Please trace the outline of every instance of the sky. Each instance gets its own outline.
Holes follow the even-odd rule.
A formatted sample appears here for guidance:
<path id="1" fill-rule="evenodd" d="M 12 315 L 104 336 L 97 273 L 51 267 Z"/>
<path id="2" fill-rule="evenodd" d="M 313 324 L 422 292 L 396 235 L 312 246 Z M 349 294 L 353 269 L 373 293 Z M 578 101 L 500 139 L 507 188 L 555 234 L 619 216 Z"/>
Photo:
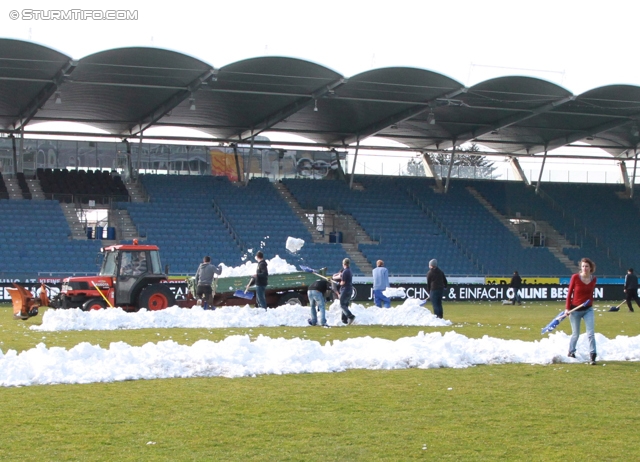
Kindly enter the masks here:
<path id="1" fill-rule="evenodd" d="M 87 3 L 62 0 L 55 2 L 29 0 L 19 4 L 6 1 L 0 9 L 0 32 L 1 37 L 29 40 L 54 48 L 77 59 L 105 49 L 133 46 L 151 46 L 175 50 L 200 59 L 216 67 L 249 58 L 268 55 L 298 57 L 326 66 L 348 77 L 373 68 L 396 66 L 409 66 L 440 72 L 468 86 L 499 75 L 531 75 L 558 83 L 576 94 L 603 85 L 619 83 L 640 84 L 637 61 L 634 57 L 630 31 L 622 27 L 622 19 L 639 16 L 640 3 L 616 0 L 604 2 L 574 0 L 525 2 L 489 0 L 481 1 L 417 1 L 398 0 L 382 9 L 380 4 L 362 1 L 285 1 L 203 2 L 186 6 L 177 2 L 174 6 L 147 1 L 129 1 L 91 2 L 92 9 L 137 12 L 137 19 L 116 21 L 26 19 L 25 11 L 76 10 Z M 21 15 L 15 21 L 9 17 L 13 9 Z"/>
<path id="2" fill-rule="evenodd" d="M 38 14 L 48 16 L 52 9 L 66 11 L 86 7 L 87 3 L 61 0 L 54 3 L 38 0 L 19 3 L 4 2 L 0 10 L 0 36 L 31 41 L 51 47 L 76 59 L 111 48 L 137 46 L 165 48 L 187 54 L 218 68 L 233 62 L 260 56 L 283 56 L 299 58 L 323 65 L 347 77 L 375 68 L 402 66 L 421 68 L 444 74 L 467 86 L 499 76 L 520 75 L 542 78 L 564 87 L 576 95 L 600 86 L 614 84 L 640 85 L 640 67 L 634 53 L 633 32 L 623 21 L 640 15 L 640 3 L 618 0 L 607 1 L 577 0 L 522 2 L 506 0 L 395 1 L 391 4 L 360 1 L 286 1 L 200 2 L 196 4 L 160 4 L 149 1 L 129 1 L 91 2 L 91 9 L 127 11 L 134 20 L 57 20 L 37 19 Z M 380 160 L 380 153 L 362 152 L 357 173 L 398 174 L 408 159 L 405 153 L 400 161 Z M 600 162 L 583 162 L 572 169 L 602 171 Z M 612 163 L 606 167 L 610 179 L 620 176 Z M 537 181 L 537 171 L 532 170 L 530 176 Z"/>

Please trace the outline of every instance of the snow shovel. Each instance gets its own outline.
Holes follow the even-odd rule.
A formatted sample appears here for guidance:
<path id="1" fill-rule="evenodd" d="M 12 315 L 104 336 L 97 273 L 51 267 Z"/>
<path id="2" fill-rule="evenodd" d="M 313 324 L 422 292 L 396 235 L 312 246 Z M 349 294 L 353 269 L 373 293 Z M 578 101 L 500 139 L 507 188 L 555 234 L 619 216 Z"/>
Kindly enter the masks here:
<path id="1" fill-rule="evenodd" d="M 326 280 L 330 282 L 336 282 L 333 279 L 327 276 L 321 274 L 316 270 L 312 268 L 306 266 L 300 265 L 300 267 L 303 271 L 315 274 L 317 276 Z"/>
<path id="2" fill-rule="evenodd" d="M 234 292 L 234 296 L 236 297 L 245 299 L 250 300 L 254 298 L 254 294 L 253 293 L 248 291 L 249 286 L 250 286 L 253 281 L 253 277 L 252 277 L 247 285 L 246 289 L 244 291 L 242 290 L 237 290 Z"/>
<path id="3" fill-rule="evenodd" d="M 236 297 L 245 299 L 250 300 L 254 298 L 254 294 L 251 292 L 246 292 L 242 290 L 237 290 L 234 292 L 234 296 Z"/>
<path id="4" fill-rule="evenodd" d="M 626 302 L 624 301 L 623 300 L 620 304 L 614 307 L 615 306 L 611 306 L 609 310 L 607 311 L 612 312 L 616 312 L 620 310 L 620 306 Z"/>
<path id="5" fill-rule="evenodd" d="M 541 331 L 541 335 L 548 333 L 554 330 L 560 323 L 562 321 L 571 313 L 589 304 L 591 300 L 587 300 L 587 301 L 571 310 L 565 315 L 565 310 L 558 315 L 545 327 Z"/>

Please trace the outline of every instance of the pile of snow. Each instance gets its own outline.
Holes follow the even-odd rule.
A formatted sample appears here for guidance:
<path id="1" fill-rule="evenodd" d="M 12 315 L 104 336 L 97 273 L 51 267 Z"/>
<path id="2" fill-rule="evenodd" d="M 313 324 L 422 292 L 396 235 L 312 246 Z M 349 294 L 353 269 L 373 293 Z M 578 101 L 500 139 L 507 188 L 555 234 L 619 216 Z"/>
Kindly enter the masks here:
<path id="1" fill-rule="evenodd" d="M 306 242 L 302 239 L 292 237 L 288 237 L 285 246 L 288 251 L 295 254 L 296 253 L 302 248 L 305 243 Z"/>
<path id="2" fill-rule="evenodd" d="M 221 262 L 220 266 L 222 270 L 219 277 L 230 277 L 247 276 L 249 277 L 256 274 L 257 264 L 255 261 L 247 261 L 242 265 L 235 267 L 230 267 Z M 288 263 L 288 262 L 277 255 L 275 257 L 267 261 L 269 274 L 280 274 L 300 271 L 295 266 Z"/>
<path id="3" fill-rule="evenodd" d="M 402 287 L 395 288 L 389 287 L 382 292 L 386 297 L 391 298 L 406 298 L 406 289 Z"/>
<path id="4" fill-rule="evenodd" d="M 68 350 L 59 347 L 47 348 L 43 343 L 18 355 L 14 349 L 0 355 L 0 386 L 21 386 L 63 383 L 67 384 L 184 377 L 244 377 L 262 374 L 283 374 L 339 372 L 354 369 L 387 370 L 413 368 L 464 368 L 475 365 L 520 363 L 533 364 L 569 363 L 585 361 L 588 355 L 588 340 L 584 334 L 580 337 L 576 360 L 565 357 L 570 337 L 561 331 L 538 341 L 503 340 L 486 336 L 480 339 L 472 339 L 454 332 L 424 334 L 420 332 L 417 336 L 401 338 L 395 341 L 377 338 L 364 337 L 324 343 L 297 338 L 288 339 L 260 336 L 253 341 L 247 336 L 231 336 L 219 342 L 200 340 L 189 346 L 172 341 L 163 341 L 134 347 L 122 342 L 112 343 L 107 349 L 84 342 Z M 633 337 L 619 336 L 611 340 L 596 333 L 600 361 L 640 361 L 640 336 Z"/>
<path id="5" fill-rule="evenodd" d="M 188 309 L 175 306 L 164 310 L 156 311 L 141 310 L 136 313 L 128 313 L 119 308 L 96 310 L 85 312 L 79 309 L 57 310 L 49 310 L 44 313 L 41 325 L 32 325 L 30 329 L 40 331 L 85 330 L 143 329 L 152 328 L 216 328 L 275 327 L 279 326 L 306 327 L 310 316 L 310 308 L 297 305 L 284 305 L 274 309 L 264 310 L 247 306 L 241 307 L 237 306 L 221 307 L 215 310 L 204 310 L 199 305 Z M 391 309 L 372 307 L 366 308 L 362 305 L 354 303 L 349 308 L 355 316 L 357 325 L 424 326 L 440 327 L 451 326 L 451 321 L 437 318 L 427 309 L 419 305 L 420 299 L 407 299 L 402 305 Z M 336 299 L 326 312 L 328 326 L 342 326 L 339 303 Z"/>

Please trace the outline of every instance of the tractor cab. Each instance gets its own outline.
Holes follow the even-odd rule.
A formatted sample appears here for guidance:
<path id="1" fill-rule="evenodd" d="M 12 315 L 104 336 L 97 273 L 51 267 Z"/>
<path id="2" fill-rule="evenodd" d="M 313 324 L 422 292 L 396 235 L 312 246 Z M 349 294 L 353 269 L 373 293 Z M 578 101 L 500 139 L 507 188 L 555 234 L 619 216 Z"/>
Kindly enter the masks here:
<path id="1" fill-rule="evenodd" d="M 157 246 L 121 245 L 107 247 L 102 249 L 104 257 L 99 276 L 107 276 L 112 278 L 115 289 L 115 303 L 119 306 L 136 304 L 137 298 L 144 287 L 150 284 L 166 281 L 166 276 L 163 271 Z"/>

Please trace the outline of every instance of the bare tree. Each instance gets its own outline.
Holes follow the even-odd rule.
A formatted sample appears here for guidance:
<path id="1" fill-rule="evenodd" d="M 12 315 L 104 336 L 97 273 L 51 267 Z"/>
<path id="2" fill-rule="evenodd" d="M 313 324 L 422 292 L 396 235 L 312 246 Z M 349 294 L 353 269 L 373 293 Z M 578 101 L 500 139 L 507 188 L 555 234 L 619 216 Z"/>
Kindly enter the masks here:
<path id="1" fill-rule="evenodd" d="M 491 161 L 488 161 L 486 156 L 474 154 L 465 154 L 479 152 L 480 150 L 476 144 L 472 144 L 469 148 L 463 148 L 456 152 L 451 173 L 451 177 L 478 178 L 493 178 L 493 173 L 496 169 Z M 431 155 L 432 162 L 436 169 L 439 169 L 442 177 L 447 176 L 449 166 L 451 159 L 451 153 L 440 152 Z M 403 174 L 409 176 L 425 176 L 424 166 L 420 157 L 409 160 Z"/>

